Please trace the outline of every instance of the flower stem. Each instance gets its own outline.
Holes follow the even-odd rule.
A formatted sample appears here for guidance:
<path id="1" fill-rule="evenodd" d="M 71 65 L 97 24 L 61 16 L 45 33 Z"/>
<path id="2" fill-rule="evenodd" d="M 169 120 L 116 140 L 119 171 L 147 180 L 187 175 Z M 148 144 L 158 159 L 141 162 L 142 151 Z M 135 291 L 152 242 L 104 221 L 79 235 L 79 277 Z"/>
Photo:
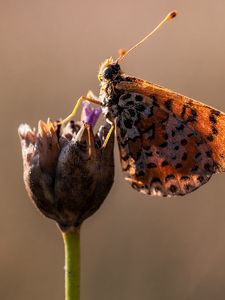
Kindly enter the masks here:
<path id="1" fill-rule="evenodd" d="M 65 252 L 65 300 L 79 300 L 80 298 L 80 235 L 78 231 L 76 232 L 69 232 L 63 233 L 64 244 Z"/>

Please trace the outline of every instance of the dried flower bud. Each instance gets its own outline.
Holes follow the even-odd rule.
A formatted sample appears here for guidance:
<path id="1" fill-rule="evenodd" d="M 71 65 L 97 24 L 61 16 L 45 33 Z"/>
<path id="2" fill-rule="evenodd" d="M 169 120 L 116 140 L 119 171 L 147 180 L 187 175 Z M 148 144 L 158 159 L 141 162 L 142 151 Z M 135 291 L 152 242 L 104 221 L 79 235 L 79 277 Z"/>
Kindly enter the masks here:
<path id="1" fill-rule="evenodd" d="M 100 149 L 111 126 L 107 124 L 99 129 L 98 133 L 94 137 L 92 126 L 83 122 L 76 123 L 72 121 L 65 126 L 53 126 L 52 122 L 48 121 L 46 125 L 43 121 L 39 121 L 37 133 L 26 124 L 19 125 L 19 135 L 21 140 L 24 171 L 24 180 L 26 189 L 30 197 L 43 214 L 48 217 L 55 220 L 63 231 L 72 231 L 77 229 L 83 221 L 95 212 L 103 202 L 110 190 L 113 183 L 114 173 L 114 168 L 113 149 L 114 139 L 113 134 L 104 149 Z M 98 118 L 91 121 L 93 125 Z M 97 113 L 93 109 L 92 113 Z M 91 119 L 91 111 L 89 116 Z"/>

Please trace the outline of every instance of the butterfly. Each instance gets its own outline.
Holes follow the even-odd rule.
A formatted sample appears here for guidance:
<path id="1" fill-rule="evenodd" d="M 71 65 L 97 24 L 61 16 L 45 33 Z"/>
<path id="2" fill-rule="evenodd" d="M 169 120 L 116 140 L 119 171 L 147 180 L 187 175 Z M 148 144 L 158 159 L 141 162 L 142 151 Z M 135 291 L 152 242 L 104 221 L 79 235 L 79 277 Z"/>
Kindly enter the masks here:
<path id="1" fill-rule="evenodd" d="M 193 191 L 208 181 L 213 173 L 225 171 L 225 123 L 225 114 L 200 102 L 179 94 L 168 89 L 141 79 L 129 76 L 122 72 L 120 62 L 128 53 L 139 45 L 169 19 L 175 17 L 176 13 L 172 12 L 147 36 L 127 52 L 124 51 L 116 61 L 111 58 L 104 61 L 100 67 L 98 77 L 100 81 L 100 89 L 99 100 L 106 118 L 112 124 L 111 133 L 115 126 L 122 168 L 127 180 L 135 190 L 145 194 L 157 196 L 165 196 L 184 195 Z"/>

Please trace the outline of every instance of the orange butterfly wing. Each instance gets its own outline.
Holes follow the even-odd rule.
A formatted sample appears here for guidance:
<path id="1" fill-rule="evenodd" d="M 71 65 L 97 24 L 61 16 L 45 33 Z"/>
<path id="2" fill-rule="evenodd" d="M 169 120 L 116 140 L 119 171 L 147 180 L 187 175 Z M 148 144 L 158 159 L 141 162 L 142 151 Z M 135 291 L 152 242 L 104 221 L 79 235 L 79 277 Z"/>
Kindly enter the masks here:
<path id="1" fill-rule="evenodd" d="M 140 79 L 129 77 L 124 77 L 124 80 L 117 83 L 114 87 L 121 91 L 122 95 L 119 100 L 125 108 L 127 115 L 129 112 L 129 103 L 135 103 L 138 110 L 137 98 L 140 103 L 151 108 L 149 115 L 139 112 L 137 121 L 135 121 L 135 126 L 131 128 L 130 133 L 123 130 L 121 124 L 125 115 L 118 116 L 117 121 L 117 135 L 119 146 L 123 171 L 127 173 L 127 179 L 135 189 L 141 192 L 153 195 L 161 195 L 165 196 L 174 195 L 183 195 L 194 190 L 203 184 L 207 182 L 213 173 L 225 170 L 225 136 L 225 114 L 213 108 L 164 88 Z"/>

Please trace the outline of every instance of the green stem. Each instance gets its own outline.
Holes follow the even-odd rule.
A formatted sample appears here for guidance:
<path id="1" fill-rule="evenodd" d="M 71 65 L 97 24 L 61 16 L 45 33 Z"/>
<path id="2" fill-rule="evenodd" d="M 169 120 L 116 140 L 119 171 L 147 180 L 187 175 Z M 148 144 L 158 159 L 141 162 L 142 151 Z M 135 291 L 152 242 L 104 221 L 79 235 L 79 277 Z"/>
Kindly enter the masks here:
<path id="1" fill-rule="evenodd" d="M 78 231 L 76 232 L 69 232 L 63 233 L 64 244 L 65 250 L 65 300 L 79 300 L 80 298 L 80 240 L 79 233 Z"/>

